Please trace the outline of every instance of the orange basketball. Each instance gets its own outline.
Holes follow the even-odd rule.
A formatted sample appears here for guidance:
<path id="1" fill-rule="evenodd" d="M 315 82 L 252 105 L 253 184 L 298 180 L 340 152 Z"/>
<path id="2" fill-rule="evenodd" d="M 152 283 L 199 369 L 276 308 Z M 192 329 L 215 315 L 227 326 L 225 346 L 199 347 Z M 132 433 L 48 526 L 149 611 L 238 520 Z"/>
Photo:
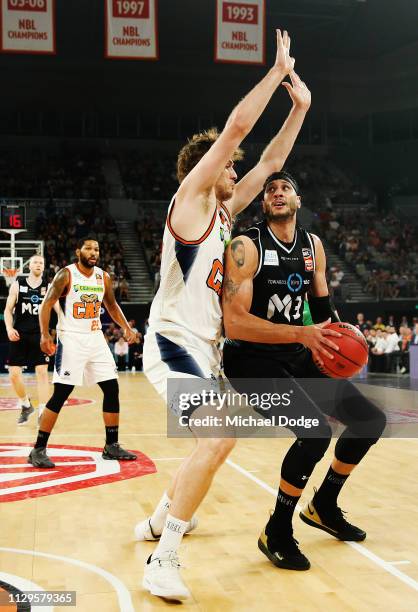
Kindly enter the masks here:
<path id="1" fill-rule="evenodd" d="M 367 364 L 368 358 L 368 345 L 363 334 L 359 329 L 348 323 L 342 322 L 335 322 L 327 325 L 326 329 L 332 329 L 343 335 L 339 338 L 333 337 L 327 337 L 340 347 L 338 351 L 326 346 L 328 351 L 334 355 L 334 359 L 330 359 L 322 354 L 321 358 L 324 364 L 323 366 L 319 367 L 320 371 L 329 376 L 335 378 L 348 378 L 356 374 Z"/>

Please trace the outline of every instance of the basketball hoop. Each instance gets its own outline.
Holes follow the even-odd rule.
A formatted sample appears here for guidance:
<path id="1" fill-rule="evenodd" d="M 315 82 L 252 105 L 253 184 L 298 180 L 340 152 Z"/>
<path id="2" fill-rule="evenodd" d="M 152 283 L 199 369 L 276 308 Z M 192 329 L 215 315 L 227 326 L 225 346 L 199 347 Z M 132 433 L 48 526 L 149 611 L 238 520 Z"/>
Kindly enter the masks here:
<path id="1" fill-rule="evenodd" d="M 6 285 L 8 287 L 12 284 L 16 277 L 19 271 L 18 269 L 12 268 L 4 268 L 3 266 L 3 274 L 5 279 Z"/>

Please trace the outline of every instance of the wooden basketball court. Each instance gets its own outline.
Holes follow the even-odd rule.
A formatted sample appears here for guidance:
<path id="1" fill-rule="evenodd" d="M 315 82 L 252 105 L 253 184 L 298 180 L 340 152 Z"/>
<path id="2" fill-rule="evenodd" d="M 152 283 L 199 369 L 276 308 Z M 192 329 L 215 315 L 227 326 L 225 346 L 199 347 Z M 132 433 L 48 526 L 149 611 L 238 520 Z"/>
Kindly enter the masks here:
<path id="1" fill-rule="evenodd" d="M 77 591 L 77 612 L 149 611 L 167 609 L 175 605 L 149 595 L 141 587 L 143 563 L 154 548 L 154 543 L 134 543 L 133 534 L 134 523 L 150 514 L 171 475 L 193 446 L 190 440 L 166 439 L 166 407 L 142 374 L 125 373 L 121 377 L 121 415 L 120 440 L 125 448 L 141 451 L 137 475 L 106 472 L 113 463 L 100 460 L 104 437 L 101 413 L 101 392 L 97 387 L 76 389 L 72 397 L 93 402 L 64 407 L 50 441 L 50 455 L 59 461 L 59 483 L 40 488 L 51 473 L 30 477 L 24 459 L 36 436 L 36 414 L 24 428 L 16 425 L 18 410 L 1 408 L 14 405 L 5 399 L 13 397 L 6 375 L 0 377 L 0 495 L 1 503 L 0 558 L 0 581 L 24 590 Z M 199 512 L 199 528 L 184 540 L 180 553 L 184 579 L 194 598 L 182 605 L 184 609 L 203 612 L 301 610 L 365 611 L 383 608 L 392 612 L 418 610 L 418 525 L 416 463 L 418 439 L 381 440 L 354 473 L 341 494 L 341 506 L 349 511 L 349 520 L 367 530 L 368 536 L 363 544 L 345 544 L 295 519 L 295 535 L 313 567 L 306 572 L 278 570 L 257 549 L 257 538 L 274 503 L 281 461 L 290 443 L 288 439 L 241 440 L 219 473 Z M 331 451 L 314 472 L 302 500 L 311 497 L 313 486 L 320 484 L 331 458 Z M 36 398 L 33 377 L 27 375 L 29 393 Z M 95 477 L 86 480 L 86 470 L 96 469 Z"/>

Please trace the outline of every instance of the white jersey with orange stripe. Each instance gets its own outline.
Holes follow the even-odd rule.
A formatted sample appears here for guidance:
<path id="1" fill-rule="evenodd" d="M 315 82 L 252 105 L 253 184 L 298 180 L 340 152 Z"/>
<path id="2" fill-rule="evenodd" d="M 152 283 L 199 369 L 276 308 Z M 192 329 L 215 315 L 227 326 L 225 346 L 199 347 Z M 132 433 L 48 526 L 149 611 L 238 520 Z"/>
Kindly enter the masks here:
<path id="1" fill-rule="evenodd" d="M 76 264 L 72 264 L 66 267 L 70 274 L 69 284 L 67 293 L 59 299 L 57 331 L 88 333 L 101 330 L 100 312 L 105 292 L 104 275 L 104 271 L 98 267 L 94 267 L 91 275 L 87 277 L 80 270 Z"/>
<path id="2" fill-rule="evenodd" d="M 224 252 L 231 235 L 231 219 L 229 211 L 221 204 L 215 210 L 207 230 L 200 239 L 193 241 L 184 240 L 174 232 L 170 220 L 175 202 L 175 195 L 169 206 L 163 241 L 160 286 L 152 304 L 149 321 L 150 331 L 159 333 L 180 340 L 182 336 L 193 336 L 205 341 L 218 341 L 222 331 L 222 313 L 220 300 L 224 266 Z"/>

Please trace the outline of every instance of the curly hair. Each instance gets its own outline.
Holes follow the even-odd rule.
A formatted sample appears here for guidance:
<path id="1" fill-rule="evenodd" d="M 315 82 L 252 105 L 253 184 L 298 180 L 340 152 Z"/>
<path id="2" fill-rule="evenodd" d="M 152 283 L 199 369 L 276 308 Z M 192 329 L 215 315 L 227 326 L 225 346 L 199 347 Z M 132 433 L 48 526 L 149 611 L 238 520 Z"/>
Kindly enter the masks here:
<path id="1" fill-rule="evenodd" d="M 217 139 L 219 135 L 218 129 L 213 127 L 192 136 L 179 152 L 177 162 L 177 176 L 180 184 L 200 160 L 207 152 Z M 235 161 L 243 159 L 243 150 L 238 147 L 231 158 Z"/>

